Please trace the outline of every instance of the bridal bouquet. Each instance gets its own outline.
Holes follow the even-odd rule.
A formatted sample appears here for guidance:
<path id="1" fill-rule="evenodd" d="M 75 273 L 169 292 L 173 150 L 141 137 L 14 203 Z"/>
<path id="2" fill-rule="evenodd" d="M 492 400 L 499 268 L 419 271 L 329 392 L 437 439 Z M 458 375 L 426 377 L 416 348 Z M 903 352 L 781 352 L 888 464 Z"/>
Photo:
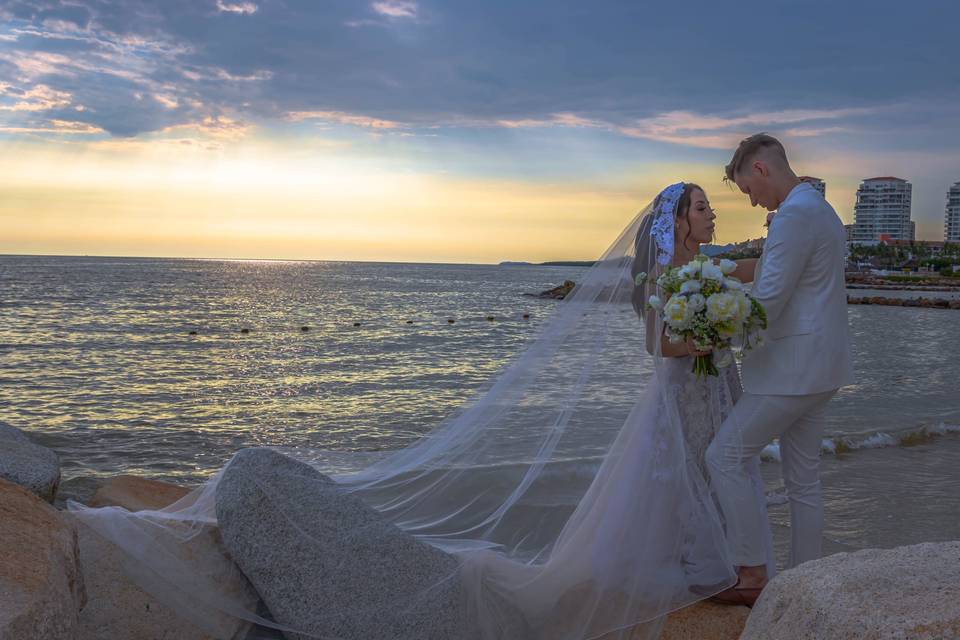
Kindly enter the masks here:
<path id="1" fill-rule="evenodd" d="M 743 284 L 731 275 L 736 269 L 736 262 L 722 259 L 717 266 L 706 256 L 701 254 L 688 264 L 670 269 L 657 278 L 656 284 L 661 295 L 651 295 L 648 302 L 663 320 L 667 337 L 674 344 L 691 339 L 698 350 L 712 349 L 711 354 L 694 357 L 693 372 L 699 375 L 719 375 L 718 367 L 729 366 L 733 361 L 731 350 L 735 342 L 744 352 L 761 344 L 759 331 L 766 328 L 766 314 L 761 304 L 744 291 Z M 647 277 L 640 273 L 637 278 L 637 286 Z"/>

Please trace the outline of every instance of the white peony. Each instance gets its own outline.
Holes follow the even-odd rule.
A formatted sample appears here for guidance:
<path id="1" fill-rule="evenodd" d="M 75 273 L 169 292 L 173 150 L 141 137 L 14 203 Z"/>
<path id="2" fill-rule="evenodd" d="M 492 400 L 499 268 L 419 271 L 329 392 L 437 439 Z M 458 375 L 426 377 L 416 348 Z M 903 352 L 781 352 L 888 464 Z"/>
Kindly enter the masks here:
<path id="1" fill-rule="evenodd" d="M 635 277 L 634 281 L 636 286 L 641 286 L 645 282 L 647 278 L 647 274 L 644 272 L 639 272 Z"/>
<path id="2" fill-rule="evenodd" d="M 726 259 L 722 259 L 720 262 L 720 269 L 723 275 L 729 275 L 735 272 L 737 268 L 737 263 L 733 261 Z"/>
<path id="3" fill-rule="evenodd" d="M 734 318 L 738 311 L 738 305 L 735 296 L 729 293 L 717 293 L 710 296 L 706 302 L 706 309 L 707 317 L 712 323 L 725 322 Z"/>
<path id="4" fill-rule="evenodd" d="M 741 281 L 732 277 L 728 277 L 724 279 L 724 283 L 729 290 L 738 291 L 743 291 L 743 285 Z"/>
<path id="5" fill-rule="evenodd" d="M 706 300 L 702 294 L 698 293 L 694 293 L 693 295 L 689 296 L 688 301 L 688 305 L 694 314 L 704 309 L 706 304 Z"/>
<path id="6" fill-rule="evenodd" d="M 680 268 L 679 272 L 680 276 L 690 279 L 696 278 L 700 275 L 702 263 L 693 261 Z"/>
<path id="7" fill-rule="evenodd" d="M 723 282 L 724 278 L 721 269 L 716 265 L 708 262 L 702 264 L 702 279 L 710 279 L 719 282 Z"/>
<path id="8" fill-rule="evenodd" d="M 683 293 L 697 293 L 701 291 L 701 285 L 700 281 L 696 280 L 689 280 L 684 282 L 681 286 L 680 291 Z"/>
<path id="9" fill-rule="evenodd" d="M 665 320 L 672 328 L 679 329 L 684 329 L 689 322 L 693 313 L 686 299 L 683 296 L 673 295 L 664 307 L 664 312 Z"/>
<path id="10" fill-rule="evenodd" d="M 652 308 L 658 311 L 663 308 L 663 303 L 659 296 L 655 295 L 651 295 L 649 298 L 648 303 Z"/>

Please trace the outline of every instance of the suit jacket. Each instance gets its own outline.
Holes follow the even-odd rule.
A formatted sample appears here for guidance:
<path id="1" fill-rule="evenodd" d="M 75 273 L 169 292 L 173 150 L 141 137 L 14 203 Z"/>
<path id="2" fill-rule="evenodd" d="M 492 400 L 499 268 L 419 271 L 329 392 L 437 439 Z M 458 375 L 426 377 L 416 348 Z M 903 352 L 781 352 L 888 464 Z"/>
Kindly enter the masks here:
<path id="1" fill-rule="evenodd" d="M 836 212 L 812 186 L 802 182 L 791 191 L 772 220 L 751 293 L 766 308 L 768 323 L 764 345 L 746 354 L 742 368 L 743 387 L 748 393 L 771 395 L 809 395 L 838 388 L 853 383 L 844 271 L 845 265 L 846 231 Z"/>

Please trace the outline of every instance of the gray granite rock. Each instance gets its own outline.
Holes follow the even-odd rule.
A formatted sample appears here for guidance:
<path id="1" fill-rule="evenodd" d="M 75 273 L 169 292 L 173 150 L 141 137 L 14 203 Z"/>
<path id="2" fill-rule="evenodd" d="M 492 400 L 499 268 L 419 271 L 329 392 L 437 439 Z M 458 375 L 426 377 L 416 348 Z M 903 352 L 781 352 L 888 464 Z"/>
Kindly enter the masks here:
<path id="1" fill-rule="evenodd" d="M 48 640 L 76 640 L 79 612 L 86 603 L 86 593 L 80 568 L 77 532 L 70 522 L 65 521 L 58 512 L 27 489 L 0 478 L 0 607 L 0 640 L 28 640 L 34 638 Z"/>
<path id="2" fill-rule="evenodd" d="M 343 492 L 334 482 L 314 469 L 270 449 L 259 448 L 240 451 L 224 471 L 216 495 L 217 515 L 224 542 L 234 560 L 248 577 L 278 622 L 305 632 L 348 640 L 372 639 L 465 640 L 476 637 L 476 629 L 465 609 L 457 559 L 404 533 L 355 496 Z M 288 631 L 287 638 L 307 637 Z"/>
<path id="3" fill-rule="evenodd" d="M 768 584 L 749 616 L 741 640 L 885 640 L 889 639 L 938 640 L 960 637 L 960 542 L 928 543 L 890 549 L 870 549 L 849 553 L 842 553 L 806 563 L 780 574 Z"/>
<path id="4" fill-rule="evenodd" d="M 19 430 L 0 422 L 0 477 L 30 490 L 51 504 L 55 497 L 60 478 L 60 466 L 58 457 L 53 451 L 32 442 Z"/>

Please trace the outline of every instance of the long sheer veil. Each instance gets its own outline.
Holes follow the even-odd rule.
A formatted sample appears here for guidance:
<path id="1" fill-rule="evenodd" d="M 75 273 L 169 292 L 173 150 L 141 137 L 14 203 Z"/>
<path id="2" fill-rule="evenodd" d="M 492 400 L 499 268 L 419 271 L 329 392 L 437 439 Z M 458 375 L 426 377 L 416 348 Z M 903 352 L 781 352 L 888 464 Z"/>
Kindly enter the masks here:
<path id="1" fill-rule="evenodd" d="M 636 215 L 557 308 L 536 339 L 460 409 L 411 446 L 397 451 L 361 453 L 296 449 L 280 451 L 330 476 L 340 491 L 357 496 L 396 528 L 453 557 L 451 577 L 459 584 L 472 632 L 484 639 L 544 638 L 578 640 L 629 631 L 633 637 L 656 637 L 663 615 L 729 587 L 735 578 L 727 558 L 723 527 L 702 462 L 703 449 L 739 392 L 736 374 L 698 381 L 690 373 L 689 359 L 660 357 L 661 327 L 643 305 L 652 289 L 639 275 L 656 273 L 673 254 L 672 233 L 678 189 L 674 184 Z M 276 614 L 269 620 L 249 596 L 227 589 L 224 576 L 240 576 L 228 554 L 198 553 L 194 545 L 205 536 L 216 538 L 218 486 L 234 461 L 184 499 L 158 512 L 70 505 L 78 519 L 127 553 L 127 571 L 137 584 L 214 637 L 224 637 L 223 621 L 238 618 L 310 637 L 324 637 Z M 299 504 L 303 480 L 293 492 L 281 468 L 255 479 L 274 512 L 309 519 Z M 433 585 L 418 585 L 415 593 L 400 594 L 379 604 L 382 615 L 410 606 L 411 599 L 429 602 Z M 371 615 L 368 600 L 353 606 L 345 598 L 337 614 L 344 620 Z M 301 553 L 324 554 L 319 541 L 306 536 Z M 324 490 L 325 477 L 318 475 L 316 491 Z"/>

